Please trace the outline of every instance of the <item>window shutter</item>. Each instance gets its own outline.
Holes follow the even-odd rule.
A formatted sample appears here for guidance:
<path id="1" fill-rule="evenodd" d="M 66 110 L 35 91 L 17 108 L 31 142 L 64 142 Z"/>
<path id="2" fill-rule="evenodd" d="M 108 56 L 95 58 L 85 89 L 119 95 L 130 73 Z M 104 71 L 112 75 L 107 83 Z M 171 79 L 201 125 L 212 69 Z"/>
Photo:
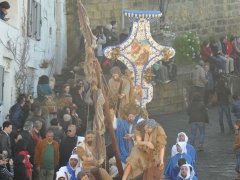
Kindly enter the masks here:
<path id="1" fill-rule="evenodd" d="M 4 104 L 3 103 L 3 95 L 4 81 L 4 66 L 0 66 L 0 105 Z"/>
<path id="2" fill-rule="evenodd" d="M 42 24 L 41 15 L 41 4 L 39 3 L 35 3 L 37 4 L 36 7 L 36 40 L 39 41 L 41 40 L 41 28 Z"/>
<path id="3" fill-rule="evenodd" d="M 34 36 L 33 35 L 33 30 L 34 32 L 33 27 L 33 3 L 34 5 L 33 0 L 28 0 L 28 14 L 27 27 L 28 25 L 27 30 L 27 35 L 30 37 Z"/>

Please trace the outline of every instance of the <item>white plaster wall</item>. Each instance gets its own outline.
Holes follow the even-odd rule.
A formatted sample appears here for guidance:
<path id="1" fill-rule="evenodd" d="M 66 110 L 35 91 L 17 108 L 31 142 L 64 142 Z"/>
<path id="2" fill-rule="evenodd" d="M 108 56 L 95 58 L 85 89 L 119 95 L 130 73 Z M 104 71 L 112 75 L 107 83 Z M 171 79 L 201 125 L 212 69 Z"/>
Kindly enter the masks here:
<path id="1" fill-rule="evenodd" d="M 65 4 L 65 0 L 38 0 L 41 4 L 42 7 L 41 12 L 42 19 L 41 36 L 41 41 L 36 41 L 35 39 L 29 38 L 31 47 L 29 51 L 31 55 L 31 61 L 27 65 L 27 66 L 35 69 L 36 74 L 38 77 L 44 74 L 50 76 L 51 76 L 55 73 L 59 74 L 60 73 L 66 58 L 66 21 Z M 16 93 L 15 80 L 14 78 L 15 72 L 18 68 L 17 64 L 14 62 L 14 58 L 11 53 L 7 51 L 5 47 L 0 43 L 0 65 L 3 65 L 5 68 L 5 74 L 4 97 L 4 104 L 0 108 L 0 127 L 4 118 L 4 117 L 8 112 L 11 106 L 15 103 L 16 97 Z M 20 37 L 19 43 L 21 44 L 22 38 L 21 39 L 22 31 L 22 27 L 21 29 L 23 13 L 27 14 L 27 0 L 8 0 L 11 7 L 8 12 L 8 15 L 11 19 L 7 22 L 0 20 L 0 38 L 6 46 L 9 38 L 14 40 L 18 37 Z M 42 60 L 53 60 L 53 67 L 49 66 L 47 69 L 43 69 L 39 68 L 39 64 L 40 64 Z M 36 78 L 34 85 L 34 90 L 36 93 L 36 88 L 38 79 Z M 52 27 L 52 33 L 50 36 L 49 28 Z M 9 61 L 10 63 L 10 68 L 8 69 L 6 68 Z M 23 1 L 25 6 L 23 8 Z"/>

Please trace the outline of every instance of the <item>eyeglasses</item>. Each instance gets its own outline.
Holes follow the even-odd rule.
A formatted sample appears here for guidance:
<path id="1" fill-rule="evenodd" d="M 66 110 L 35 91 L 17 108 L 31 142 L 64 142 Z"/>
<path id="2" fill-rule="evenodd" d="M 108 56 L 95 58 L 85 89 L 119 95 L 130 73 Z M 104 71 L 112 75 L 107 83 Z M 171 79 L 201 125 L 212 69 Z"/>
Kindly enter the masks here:
<path id="1" fill-rule="evenodd" d="M 67 130 L 69 132 L 73 132 L 71 130 Z"/>

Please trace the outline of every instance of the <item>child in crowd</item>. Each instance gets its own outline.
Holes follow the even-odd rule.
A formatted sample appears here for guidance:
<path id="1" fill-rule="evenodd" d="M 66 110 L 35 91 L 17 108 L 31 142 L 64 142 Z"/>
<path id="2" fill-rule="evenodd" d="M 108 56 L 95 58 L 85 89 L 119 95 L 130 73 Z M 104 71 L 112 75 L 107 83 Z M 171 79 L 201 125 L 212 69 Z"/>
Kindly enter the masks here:
<path id="1" fill-rule="evenodd" d="M 28 180 L 28 178 L 26 172 L 25 160 L 25 156 L 23 154 L 19 154 L 15 156 L 14 161 L 14 176 L 13 180 Z"/>
<path id="2" fill-rule="evenodd" d="M 238 174 L 237 175 L 235 179 L 236 180 L 240 180 L 240 132 L 239 134 L 240 130 L 239 132 L 240 128 L 240 120 L 236 120 L 234 126 L 235 130 L 236 128 L 237 134 L 235 139 L 235 143 L 234 144 L 233 149 L 236 155 L 237 162 L 236 163 L 236 167 L 235 169 Z"/>
<path id="3" fill-rule="evenodd" d="M 12 177 L 10 178 L 14 177 L 13 162 L 12 158 L 11 160 L 10 158 L 9 160 L 4 158 L 4 155 L 0 154 L 0 179 L 6 179 L 10 177 Z M 9 163 L 10 167 L 10 173 L 6 167 L 6 164 Z"/>

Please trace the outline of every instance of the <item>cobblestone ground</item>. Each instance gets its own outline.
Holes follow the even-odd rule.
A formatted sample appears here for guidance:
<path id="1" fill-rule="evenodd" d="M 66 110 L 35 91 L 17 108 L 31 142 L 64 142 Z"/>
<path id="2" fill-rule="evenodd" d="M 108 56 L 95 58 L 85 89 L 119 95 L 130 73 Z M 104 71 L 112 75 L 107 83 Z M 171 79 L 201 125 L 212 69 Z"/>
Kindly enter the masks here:
<path id="1" fill-rule="evenodd" d="M 218 113 L 216 108 L 210 108 L 209 111 L 210 124 L 206 128 L 206 134 L 204 142 L 204 152 L 197 152 L 198 158 L 196 165 L 198 173 L 198 180 L 233 180 L 236 174 L 235 169 L 235 155 L 232 149 L 235 137 L 235 135 L 229 133 L 229 129 L 228 127 L 226 118 L 224 116 L 225 129 L 225 133 L 221 135 L 218 120 Z M 172 145 L 176 143 L 177 133 L 182 131 L 186 133 L 190 140 L 190 128 L 188 124 L 188 117 L 185 111 L 180 113 L 165 115 L 153 116 L 152 118 L 156 119 L 163 127 L 168 137 L 167 139 L 167 143 L 165 159 L 166 164 L 170 158 Z M 198 145 L 198 136 L 195 142 L 195 149 Z M 197 135 L 199 136 L 199 131 Z M 234 122 L 233 115 L 232 117 Z"/>
<path id="2" fill-rule="evenodd" d="M 236 174 L 235 170 L 235 155 L 232 149 L 235 137 L 235 135 L 229 133 L 229 129 L 227 123 L 226 117 L 224 117 L 225 129 L 225 133 L 221 134 L 219 125 L 218 120 L 218 113 L 216 108 L 210 108 L 209 111 L 210 124 L 206 128 L 206 134 L 204 142 L 204 152 L 197 152 L 198 157 L 198 161 L 196 162 L 196 166 L 198 173 L 198 180 L 233 180 Z M 176 144 L 176 137 L 179 132 L 185 132 L 190 140 L 190 127 L 188 123 L 188 117 L 186 112 L 182 112 L 178 113 L 165 115 L 152 116 L 151 118 L 153 118 L 162 125 L 166 133 L 167 137 L 167 144 L 165 156 L 165 165 L 171 157 L 171 151 L 172 145 Z M 199 130 L 197 134 L 197 138 L 195 141 L 195 147 L 197 150 L 198 142 Z M 110 139 L 108 133 L 106 135 L 106 144 L 110 143 Z"/>

